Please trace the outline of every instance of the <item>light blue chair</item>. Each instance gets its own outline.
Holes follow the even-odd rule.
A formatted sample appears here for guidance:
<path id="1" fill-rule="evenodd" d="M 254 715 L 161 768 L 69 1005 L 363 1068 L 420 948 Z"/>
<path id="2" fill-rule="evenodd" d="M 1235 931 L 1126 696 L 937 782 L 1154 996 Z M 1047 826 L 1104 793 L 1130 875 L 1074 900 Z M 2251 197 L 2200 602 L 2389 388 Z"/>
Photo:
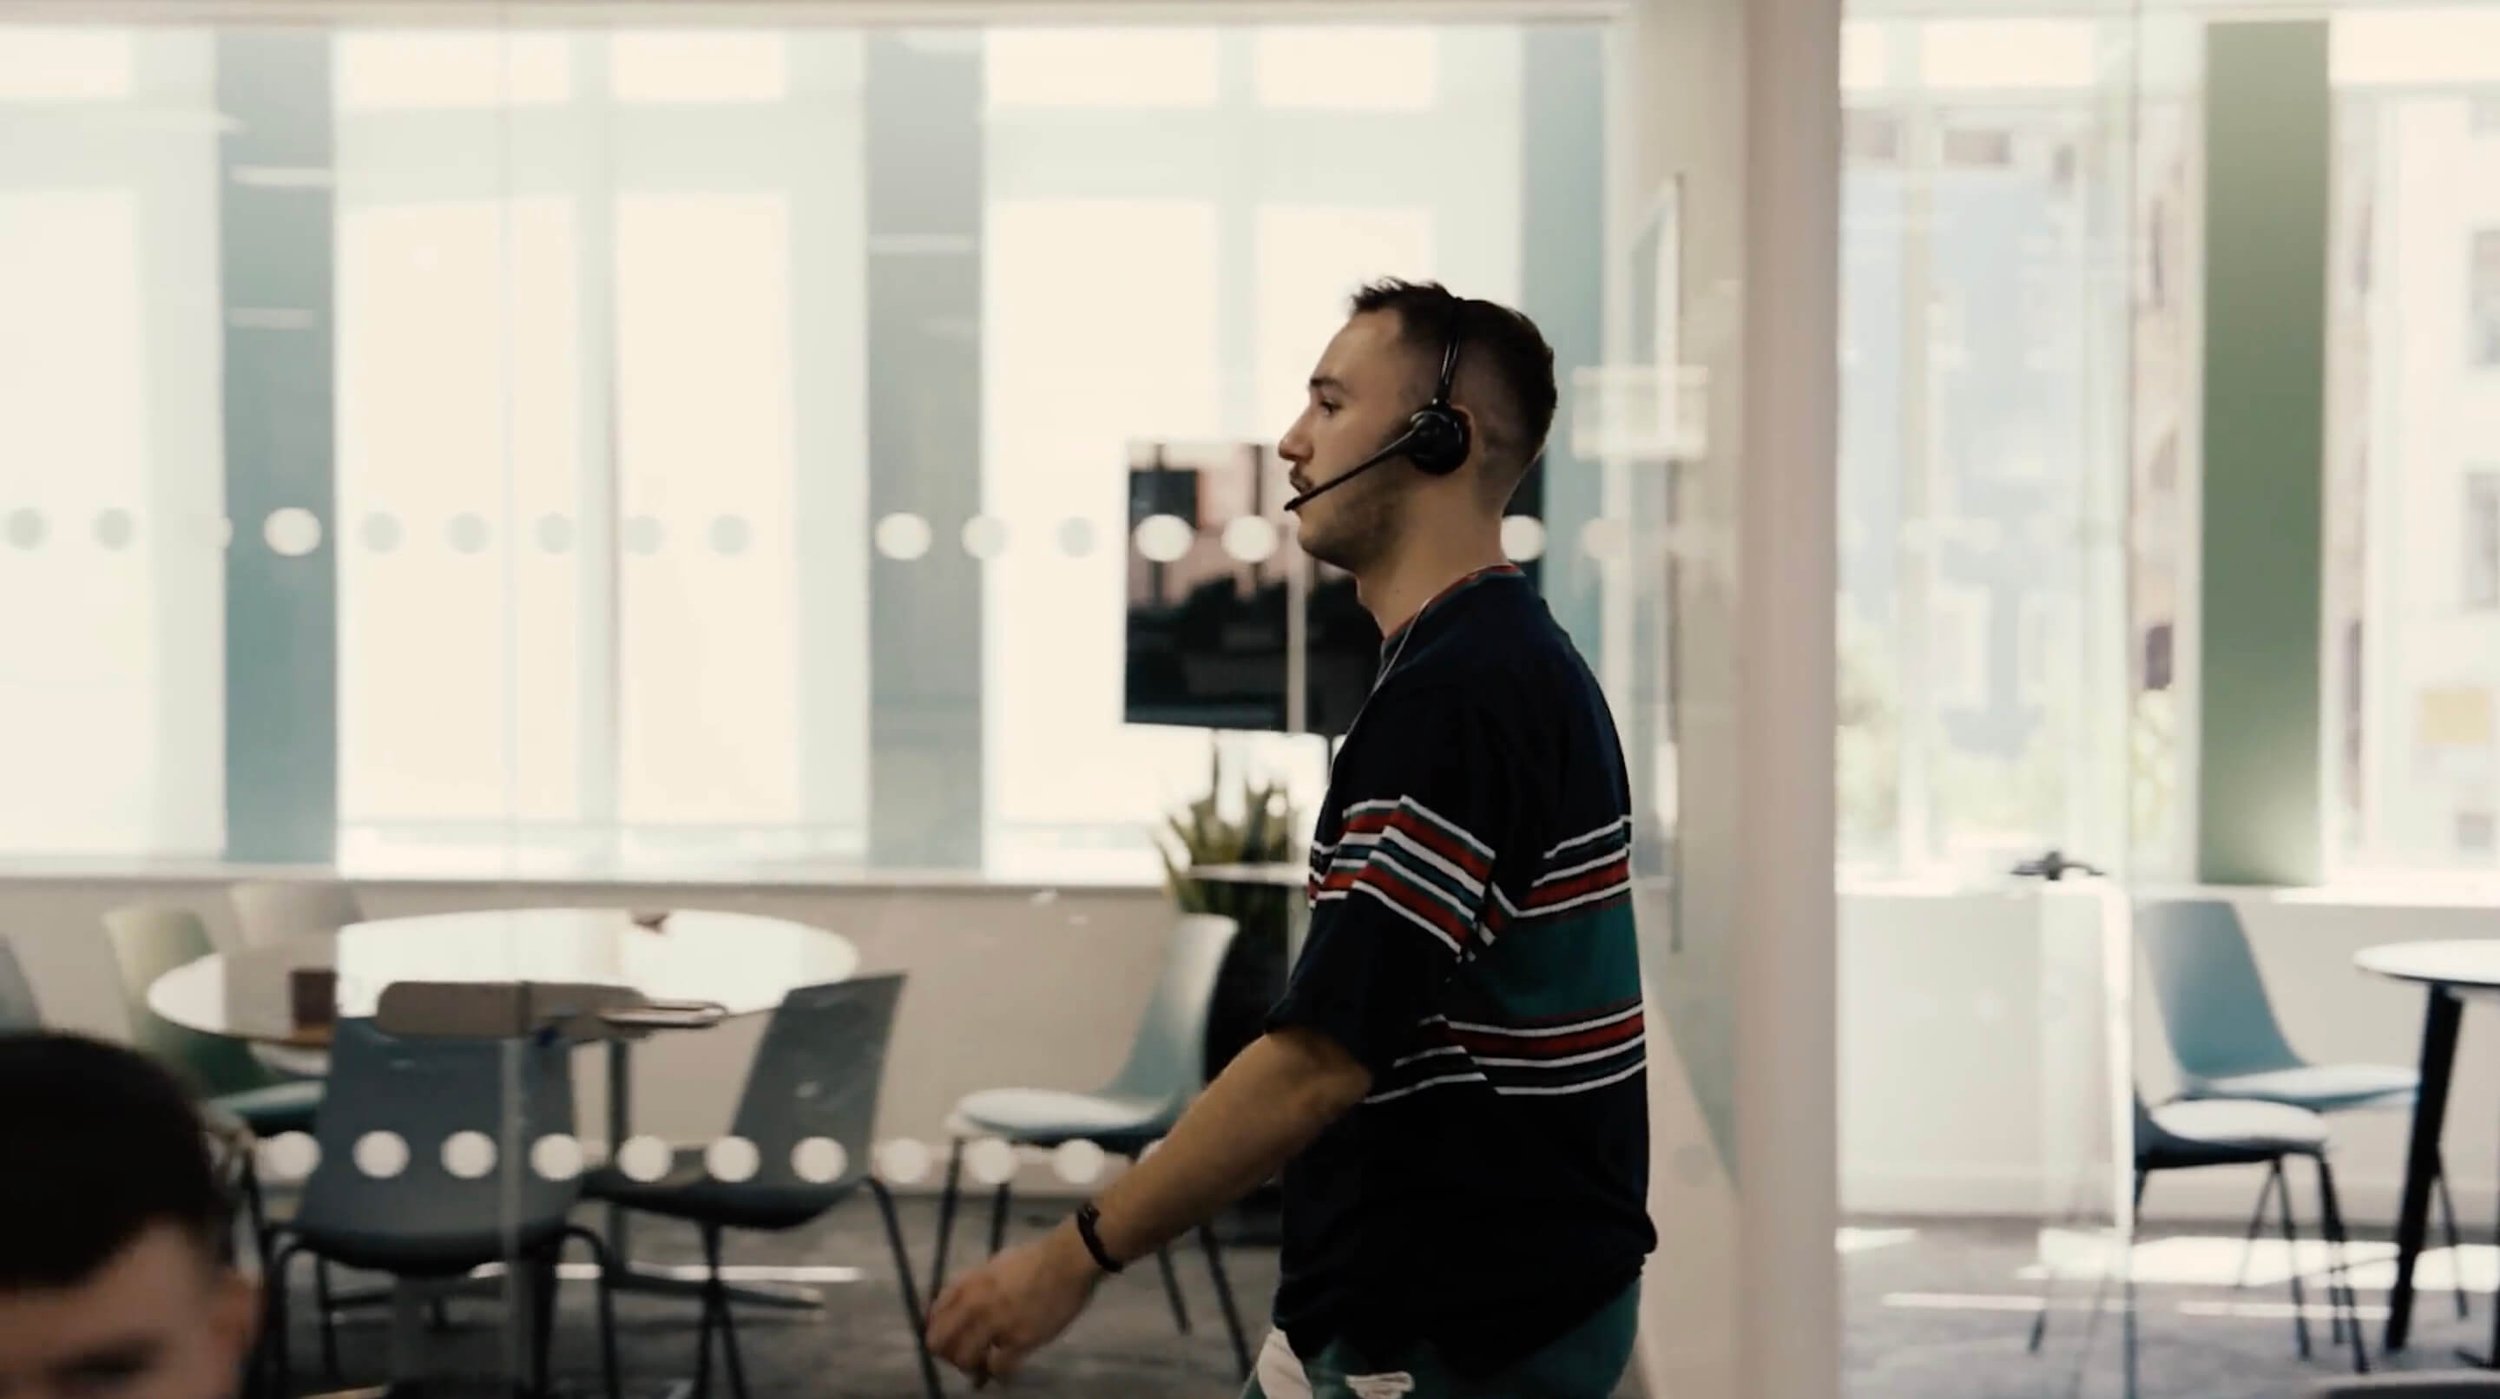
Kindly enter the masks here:
<path id="1" fill-rule="evenodd" d="M 942 1200 L 930 1295 L 939 1296 L 944 1280 L 967 1140 L 997 1137 L 1017 1147 L 1054 1148 L 1072 1141 L 1088 1141 L 1109 1154 L 1135 1159 L 1169 1131 L 1205 1085 L 1207 1026 L 1217 980 L 1240 926 L 1232 919 L 1208 914 L 1182 917 L 1168 945 L 1163 969 L 1124 1066 L 1110 1084 L 1094 1093 L 1022 1087 L 982 1090 L 959 1100 L 950 1123 L 953 1141 Z M 1212 1227 L 1197 1230 L 1243 1374 L 1250 1370 L 1247 1344 Z M 998 1184 L 991 1208 L 990 1251 L 995 1256 L 1003 1243 L 1011 1196 L 1010 1184 Z M 1167 1296 L 1180 1329 L 1187 1334 L 1189 1323 L 1168 1249 L 1157 1254 Z"/>
<path id="2" fill-rule="evenodd" d="M 148 1002 L 149 988 L 163 975 L 212 954 L 214 948 L 200 917 L 185 908 L 134 904 L 104 914 L 107 939 L 115 956 L 134 1046 L 190 1081 L 213 1122 L 221 1117 L 239 1120 L 260 1137 L 311 1130 L 324 1093 L 320 1082 L 287 1080 L 260 1062 L 243 1042 L 200 1033 L 174 1024 L 157 1015 Z"/>
<path id="3" fill-rule="evenodd" d="M 2355 1063 L 2314 1064 L 2292 1049 L 2277 1020 L 2236 908 L 2224 899 L 2181 899 L 2143 902 L 2135 911 L 2135 926 L 2180 1076 L 2182 1100 L 2229 1099 L 2281 1104 L 2323 1114 L 2360 1110 L 2410 1109 L 2418 1091 L 2418 1070 L 2405 1066 Z M 2451 1255 L 2458 1246 L 2458 1232 L 2442 1166 L 2433 1176 Z M 2252 1245 L 2274 1191 L 2288 1188 L 2278 1170 L 2263 1187 L 2246 1236 Z M 2459 1317 L 2468 1313 L 2461 1276 L 2455 1294 Z"/>

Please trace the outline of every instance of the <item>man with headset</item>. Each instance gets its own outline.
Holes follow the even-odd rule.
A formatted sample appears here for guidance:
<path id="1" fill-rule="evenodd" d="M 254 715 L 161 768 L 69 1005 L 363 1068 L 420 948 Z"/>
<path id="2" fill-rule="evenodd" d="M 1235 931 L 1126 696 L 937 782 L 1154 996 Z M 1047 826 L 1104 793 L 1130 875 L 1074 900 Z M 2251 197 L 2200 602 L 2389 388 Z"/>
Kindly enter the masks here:
<path id="1" fill-rule="evenodd" d="M 1335 758 L 1311 856 L 1309 937 L 1264 1036 L 1233 1060 L 1152 1155 L 1044 1240 L 1007 1252 L 953 1284 L 931 1309 L 931 1348 L 978 1379 L 1007 1375 L 1073 1321 L 1102 1277 L 1150 1254 L 1282 1170 L 1285 1238 L 1274 1322 L 1248 1393 L 1268 1399 L 1482 1396 L 1600 1399 L 1612 1394 L 1630 1358 L 1640 1269 L 1656 1238 L 1646 1213 L 1647 1137 L 1641 982 L 1629 902 L 1630 793 L 1617 735 L 1597 683 L 1528 580 L 1504 558 L 1500 526 L 1507 504 L 1541 451 L 1557 402 L 1551 349 L 1524 315 L 1429 284 L 1383 281 L 1362 289 L 1310 378 L 1307 407 L 1283 438 L 1303 550 L 1348 572 L 1384 635 L 1380 673 Z"/>

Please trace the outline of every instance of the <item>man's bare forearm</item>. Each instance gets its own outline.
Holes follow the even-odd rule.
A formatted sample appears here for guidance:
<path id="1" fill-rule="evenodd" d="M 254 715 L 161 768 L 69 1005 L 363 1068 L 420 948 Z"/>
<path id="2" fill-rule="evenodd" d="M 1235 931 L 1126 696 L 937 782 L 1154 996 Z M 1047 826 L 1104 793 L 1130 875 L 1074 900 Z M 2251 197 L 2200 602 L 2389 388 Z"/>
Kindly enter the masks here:
<path id="1" fill-rule="evenodd" d="M 1098 1234 L 1106 1250 L 1120 1263 L 1152 1253 L 1264 1183 L 1369 1091 L 1370 1073 L 1332 1040 L 1307 1030 L 1290 1029 L 1262 1036 L 1242 1051 L 1187 1111 L 1152 1156 L 1114 1182 L 1097 1200 L 1100 1216 Z"/>

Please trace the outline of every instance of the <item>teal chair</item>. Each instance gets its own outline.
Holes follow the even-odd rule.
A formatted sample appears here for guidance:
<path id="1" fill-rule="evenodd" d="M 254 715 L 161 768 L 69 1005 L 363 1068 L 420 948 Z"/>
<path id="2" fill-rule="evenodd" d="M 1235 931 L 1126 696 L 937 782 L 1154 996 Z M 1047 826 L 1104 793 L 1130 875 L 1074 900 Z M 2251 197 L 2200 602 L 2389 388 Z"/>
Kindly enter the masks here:
<path id="1" fill-rule="evenodd" d="M 2225 1099 L 2281 1104 L 2325 1115 L 2358 1110 L 2410 1109 L 2418 1091 L 2418 1071 L 2411 1067 L 2360 1063 L 2312 1064 L 2291 1047 L 2277 1020 L 2235 906 L 2223 898 L 2146 901 L 2135 910 L 2135 926 L 2180 1076 L 2182 1100 Z M 2442 1167 L 2433 1177 L 2451 1255 L 2458 1246 L 2458 1230 Z M 2268 1177 L 2247 1233 L 2252 1245 L 2275 1189 L 2289 1189 L 2278 1174 Z M 2460 1275 L 2455 1294 L 2459 1317 L 2468 1314 L 2467 1300 Z"/>
<path id="2" fill-rule="evenodd" d="M 190 910 L 158 905 L 136 905 L 113 910 L 103 918 L 115 957 L 134 1045 L 189 1080 L 212 1121 L 222 1116 L 239 1121 L 258 1137 L 310 1130 L 322 1097 L 321 1083 L 285 1079 L 258 1060 L 244 1042 L 189 1030 L 158 1016 L 146 1003 L 150 986 L 162 975 L 212 954 L 213 948 L 203 922 Z"/>
<path id="3" fill-rule="evenodd" d="M 934 1299 L 943 1288 L 967 1140 L 996 1137 L 1018 1147 L 1053 1148 L 1075 1141 L 1090 1142 L 1108 1154 L 1135 1159 L 1170 1130 L 1205 1085 L 1207 1025 L 1218 976 L 1240 927 L 1233 919 L 1211 915 L 1182 917 L 1168 945 L 1161 974 L 1124 1066 L 1110 1084 L 1093 1093 L 1021 1087 L 981 1090 L 959 1100 L 949 1125 L 953 1140 L 942 1200 L 930 1294 Z M 1202 1226 L 1198 1232 L 1241 1370 L 1249 1373 L 1249 1353 L 1213 1229 Z M 1010 1184 L 998 1184 L 991 1208 L 990 1253 L 996 1255 L 1003 1243 L 1011 1196 Z M 1190 1328 L 1168 1249 L 1157 1255 L 1168 1300 L 1183 1333 Z"/>
<path id="4" fill-rule="evenodd" d="M 42 1029 L 42 1020 L 38 1004 L 20 963 L 5 939 L 0 939 L 0 1033 Z"/>

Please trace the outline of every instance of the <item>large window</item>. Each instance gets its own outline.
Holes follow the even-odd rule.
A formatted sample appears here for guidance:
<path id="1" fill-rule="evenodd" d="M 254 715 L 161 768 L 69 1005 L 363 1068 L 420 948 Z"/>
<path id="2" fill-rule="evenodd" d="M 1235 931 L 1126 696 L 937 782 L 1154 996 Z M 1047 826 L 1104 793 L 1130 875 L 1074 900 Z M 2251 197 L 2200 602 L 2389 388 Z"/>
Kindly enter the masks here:
<path id="1" fill-rule="evenodd" d="M 2454 10 L 2339 15 L 2332 34 L 2338 129 L 2328 481 L 2339 533 L 2329 572 L 2329 684 L 2337 726 L 2333 849 L 2344 872 L 2491 869 L 2493 811 L 2500 806 L 2500 728 L 2492 717 L 2500 682 L 2500 470 L 2490 444 L 2500 443 L 2500 147 L 2489 135 L 2489 112 L 2500 97 L 2500 14 Z"/>
<path id="2" fill-rule="evenodd" d="M 1302 379 L 1361 281 L 1422 276 L 1513 303 L 1585 274 L 1571 306 L 1594 342 L 1599 237 L 1550 248 L 1603 219 L 1603 146 L 1569 136 L 1603 109 L 1587 82 L 1558 92 L 1551 69 L 1597 72 L 1598 26 L 1183 27 L 901 32 L 730 27 L 645 32 L 611 27 L 299 31 L 248 53 L 291 89 L 243 133 L 285 155 L 235 155 L 237 31 L 0 28 L 0 592 L 54 602 L 0 614 L 0 855 L 214 855 L 243 845 L 268 803 L 228 801 L 229 773 L 302 781 L 287 794 L 355 869 L 660 869 L 690 861 L 868 861 L 881 812 L 937 822 L 973 811 L 993 870 L 1150 872 L 1148 829 L 1205 785 L 1211 749 L 1317 803 L 1326 757 L 1320 740 L 1128 725 L 1121 714 L 1128 463 L 1136 442 L 1271 443 L 1298 410 Z M 948 97 L 967 143 L 930 141 L 900 69 L 936 53 L 979 82 Z M 926 801 L 879 735 L 978 749 L 961 791 Z M 255 297 L 247 252 L 284 245 L 330 258 L 299 298 Z M 277 699 L 320 724 L 227 732 L 226 711 Z M 925 655 L 969 667 L 969 694 L 910 673 Z M 885 297 L 922 277 L 960 282 L 962 300 Z M 976 451 L 936 445 L 935 422 L 978 424 Z M 1530 101 L 1581 104 L 1569 121 L 1533 121 Z M 918 372 L 973 339 L 955 379 Z M 1538 180 L 1580 202 L 1528 207 Z"/>
<path id="3" fill-rule="evenodd" d="M 218 348 L 215 128 L 208 120 L 212 73 L 207 35 L 183 30 L 0 29 L 0 775 L 0 851 L 93 856 L 148 849 L 214 850 L 221 840 L 222 637 L 217 366 Z"/>
<path id="4" fill-rule="evenodd" d="M 683 35 L 354 33 L 336 39 L 339 432 L 341 816 L 350 859 L 505 841 L 632 860 L 669 851 L 857 855 L 863 847 L 867 701 L 859 175 L 859 39 L 839 32 Z"/>
<path id="5" fill-rule="evenodd" d="M 1840 832 L 1844 862 L 1864 872 L 1990 876 L 2042 847 L 2092 851 L 2101 863 L 2125 862 L 2132 837 L 2157 864 L 2172 840 L 2176 753 L 2163 735 L 2170 677 L 2141 662 L 2175 617 L 2182 390 L 2181 211 L 2193 186 L 2178 91 L 2157 92 L 2126 116 L 2109 109 L 2102 73 L 2132 56 L 2133 26 L 2025 18 L 2017 21 L 1853 21 L 1844 46 L 1840 677 Z M 2134 304 L 2114 271 L 2137 266 Z"/>

